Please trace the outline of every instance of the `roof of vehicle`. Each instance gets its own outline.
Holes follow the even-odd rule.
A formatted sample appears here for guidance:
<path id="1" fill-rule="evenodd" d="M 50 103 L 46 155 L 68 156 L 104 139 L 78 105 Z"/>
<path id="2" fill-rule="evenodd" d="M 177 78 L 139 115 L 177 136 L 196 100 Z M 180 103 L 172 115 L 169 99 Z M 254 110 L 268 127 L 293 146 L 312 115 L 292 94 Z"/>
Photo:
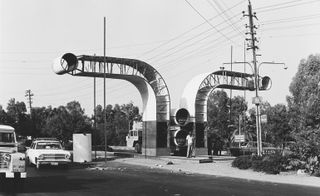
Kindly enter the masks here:
<path id="1" fill-rule="evenodd" d="M 36 138 L 33 140 L 54 140 L 58 141 L 58 139 L 56 138 Z"/>
<path id="2" fill-rule="evenodd" d="M 61 142 L 56 138 L 36 138 L 32 141 L 35 142 Z"/>
<path id="3" fill-rule="evenodd" d="M 13 133 L 15 129 L 13 127 L 6 125 L 0 125 L 0 132 Z"/>

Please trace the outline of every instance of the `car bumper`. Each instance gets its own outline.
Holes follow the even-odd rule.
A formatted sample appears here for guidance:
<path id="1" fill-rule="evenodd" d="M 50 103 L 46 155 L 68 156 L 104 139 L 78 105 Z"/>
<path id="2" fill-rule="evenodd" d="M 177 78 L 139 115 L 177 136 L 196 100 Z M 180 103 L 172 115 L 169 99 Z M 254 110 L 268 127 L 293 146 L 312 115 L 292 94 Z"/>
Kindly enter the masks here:
<path id="1" fill-rule="evenodd" d="M 25 178 L 27 177 L 27 173 L 25 172 L 3 172 L 5 173 L 0 173 L 2 177 L 3 176 L 5 178 Z"/>
<path id="2" fill-rule="evenodd" d="M 71 162 L 71 160 L 38 160 L 38 164 L 43 165 L 65 165 Z"/>

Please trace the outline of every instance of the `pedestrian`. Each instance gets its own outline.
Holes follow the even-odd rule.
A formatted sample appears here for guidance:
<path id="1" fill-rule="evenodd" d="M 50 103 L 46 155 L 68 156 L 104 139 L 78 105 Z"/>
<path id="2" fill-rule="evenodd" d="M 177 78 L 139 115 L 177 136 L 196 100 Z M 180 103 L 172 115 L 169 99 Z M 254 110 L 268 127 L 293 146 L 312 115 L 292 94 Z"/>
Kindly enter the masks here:
<path id="1" fill-rule="evenodd" d="M 192 156 L 193 146 L 193 139 L 194 141 L 192 134 L 192 132 L 190 131 L 186 138 L 187 144 L 187 158 L 190 158 Z"/>

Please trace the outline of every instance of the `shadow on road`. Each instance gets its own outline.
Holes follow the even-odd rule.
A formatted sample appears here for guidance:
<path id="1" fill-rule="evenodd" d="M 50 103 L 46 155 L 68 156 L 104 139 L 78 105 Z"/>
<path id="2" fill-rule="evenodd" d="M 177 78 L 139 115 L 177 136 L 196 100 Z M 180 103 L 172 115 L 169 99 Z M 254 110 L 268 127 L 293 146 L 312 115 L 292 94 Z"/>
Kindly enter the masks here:
<path id="1" fill-rule="evenodd" d="M 100 178 L 90 179 L 90 177 L 86 178 L 78 178 L 69 176 L 68 173 L 72 170 L 78 170 L 80 173 L 82 169 L 89 168 L 93 165 L 91 164 L 72 164 L 67 167 L 57 167 L 43 166 L 38 170 L 34 167 L 28 167 L 28 177 L 22 181 L 18 181 L 11 179 L 0 179 L 0 194 L 5 193 L 11 195 L 15 195 L 15 193 L 38 193 L 42 192 L 51 193 L 59 193 L 78 190 L 86 189 L 88 184 L 95 184 L 101 182 L 105 180 L 105 178 Z"/>

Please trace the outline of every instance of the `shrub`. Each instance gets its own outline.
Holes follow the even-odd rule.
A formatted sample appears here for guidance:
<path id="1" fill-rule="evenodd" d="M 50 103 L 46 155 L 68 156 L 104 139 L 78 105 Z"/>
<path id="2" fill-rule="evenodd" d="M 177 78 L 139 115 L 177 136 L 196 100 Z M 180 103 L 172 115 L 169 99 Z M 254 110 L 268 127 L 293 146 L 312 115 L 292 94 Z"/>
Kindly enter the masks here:
<path id="1" fill-rule="evenodd" d="M 252 167 L 255 171 L 261 171 L 270 174 L 276 174 L 280 173 L 281 169 L 282 162 L 281 157 L 273 155 L 268 155 L 262 158 L 263 159 L 258 159 L 253 162 Z"/>
<path id="2" fill-rule="evenodd" d="M 251 168 L 255 171 L 259 171 L 264 172 L 270 174 L 276 174 L 280 173 L 280 171 L 286 170 L 288 163 L 288 158 L 286 157 L 281 156 L 281 154 L 273 154 L 271 155 L 265 155 L 260 157 L 255 155 L 256 156 L 240 156 L 235 159 L 232 163 L 232 166 L 241 169 L 247 169 Z"/>
<path id="3" fill-rule="evenodd" d="M 245 154 L 244 156 L 240 156 L 234 159 L 232 163 L 232 166 L 235 167 L 239 168 L 240 169 L 247 169 L 251 168 L 252 164 L 252 161 L 251 156 L 247 156 Z"/>
<path id="4" fill-rule="evenodd" d="M 313 174 L 314 176 L 319 177 L 320 177 L 320 169 L 316 169 Z"/>
<path id="5" fill-rule="evenodd" d="M 263 157 L 255 156 L 252 158 L 252 166 L 251 168 L 255 171 L 264 171 L 262 170 L 263 166 L 263 160 L 262 162 Z"/>
<path id="6" fill-rule="evenodd" d="M 318 160 L 318 156 L 313 156 L 315 157 L 309 157 L 305 165 L 306 170 L 311 174 L 314 175 L 319 175 L 320 167 L 320 162 Z"/>

